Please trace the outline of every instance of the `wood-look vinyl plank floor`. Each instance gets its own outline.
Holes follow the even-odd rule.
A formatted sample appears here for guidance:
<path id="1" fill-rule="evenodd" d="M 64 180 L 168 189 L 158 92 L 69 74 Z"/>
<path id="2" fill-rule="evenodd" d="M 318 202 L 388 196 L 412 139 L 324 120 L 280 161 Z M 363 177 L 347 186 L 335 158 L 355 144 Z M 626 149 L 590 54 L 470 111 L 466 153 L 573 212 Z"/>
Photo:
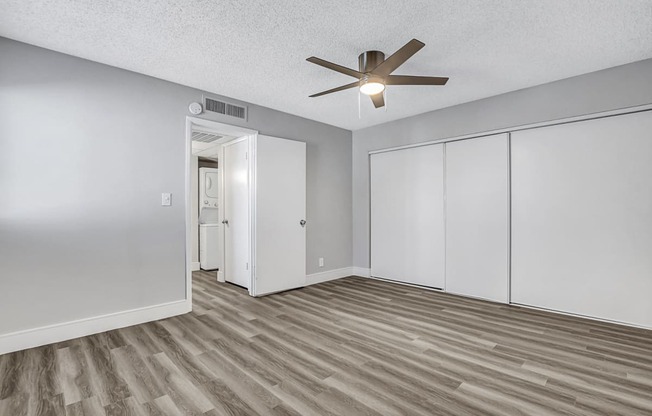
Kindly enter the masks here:
<path id="1" fill-rule="evenodd" d="M 146 416 L 183 415 L 215 416 L 224 415 L 346 415 L 652 415 L 652 331 L 493 303 L 374 280 L 351 277 L 257 299 L 249 297 L 244 289 L 215 281 L 215 273 L 195 272 L 193 276 L 194 312 L 181 316 L 0 356 L 0 416 L 46 415 L 51 416 L 125 415 Z"/>

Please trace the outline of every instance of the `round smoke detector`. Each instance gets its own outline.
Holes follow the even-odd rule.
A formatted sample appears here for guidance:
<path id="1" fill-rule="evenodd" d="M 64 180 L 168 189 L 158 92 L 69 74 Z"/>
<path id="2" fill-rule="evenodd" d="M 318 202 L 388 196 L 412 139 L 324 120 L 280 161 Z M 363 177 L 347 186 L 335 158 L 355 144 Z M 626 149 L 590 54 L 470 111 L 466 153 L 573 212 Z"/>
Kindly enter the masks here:
<path id="1" fill-rule="evenodd" d="M 189 110 L 193 115 L 197 115 L 202 113 L 203 109 L 201 104 L 197 102 L 194 102 L 189 105 Z"/>

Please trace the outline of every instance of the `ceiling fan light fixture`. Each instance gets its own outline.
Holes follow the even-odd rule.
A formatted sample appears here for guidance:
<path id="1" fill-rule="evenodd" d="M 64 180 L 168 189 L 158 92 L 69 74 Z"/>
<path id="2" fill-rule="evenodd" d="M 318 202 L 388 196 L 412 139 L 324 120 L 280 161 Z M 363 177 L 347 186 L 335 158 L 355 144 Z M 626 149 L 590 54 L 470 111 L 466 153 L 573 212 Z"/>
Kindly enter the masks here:
<path id="1" fill-rule="evenodd" d="M 376 78 L 370 78 L 361 80 L 360 88 L 360 92 L 366 95 L 373 95 L 378 94 L 383 92 L 385 88 L 385 84 L 384 84 L 382 79 Z"/>

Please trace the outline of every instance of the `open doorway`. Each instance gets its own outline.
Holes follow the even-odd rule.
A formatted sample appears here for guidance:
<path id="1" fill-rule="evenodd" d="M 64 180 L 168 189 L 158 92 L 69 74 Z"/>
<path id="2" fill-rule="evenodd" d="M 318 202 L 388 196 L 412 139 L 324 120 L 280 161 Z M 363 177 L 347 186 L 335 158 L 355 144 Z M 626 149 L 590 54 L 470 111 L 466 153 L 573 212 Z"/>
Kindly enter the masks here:
<path id="1" fill-rule="evenodd" d="M 193 272 L 204 280 L 223 281 L 237 285 L 247 290 L 249 295 L 257 297 L 306 286 L 306 142 L 261 135 L 255 131 L 187 116 L 187 204 L 187 242 L 187 299 L 192 300 Z"/>
<path id="2" fill-rule="evenodd" d="M 222 262 L 221 243 L 219 234 L 220 220 L 219 216 L 220 186 L 221 180 L 220 159 L 221 145 L 214 143 L 220 140 L 223 136 L 194 129 L 192 133 L 191 179 L 192 265 L 192 271 L 204 270 L 218 272 L 223 271 Z"/>
<path id="3" fill-rule="evenodd" d="M 248 181 L 248 165 L 240 163 L 236 168 L 241 180 L 246 181 L 245 191 L 234 195 L 230 187 L 224 187 L 224 181 L 232 180 L 234 169 L 232 160 L 235 156 L 230 154 L 225 159 L 225 153 L 229 153 L 231 148 L 241 151 L 238 143 L 248 144 L 250 137 L 254 137 L 258 132 L 229 125 L 187 116 L 186 129 L 187 154 L 186 167 L 186 252 L 187 274 L 186 278 L 187 298 L 192 299 L 192 283 L 193 275 L 232 283 L 251 291 L 251 273 L 246 269 L 242 272 L 231 265 L 234 254 L 224 255 L 227 248 L 235 253 L 240 262 L 249 265 L 251 250 L 249 238 L 250 232 Z M 226 268 L 230 268 L 231 273 L 226 273 Z M 225 244 L 225 238 L 229 239 L 229 244 Z M 237 210 L 235 215 L 230 213 Z"/>

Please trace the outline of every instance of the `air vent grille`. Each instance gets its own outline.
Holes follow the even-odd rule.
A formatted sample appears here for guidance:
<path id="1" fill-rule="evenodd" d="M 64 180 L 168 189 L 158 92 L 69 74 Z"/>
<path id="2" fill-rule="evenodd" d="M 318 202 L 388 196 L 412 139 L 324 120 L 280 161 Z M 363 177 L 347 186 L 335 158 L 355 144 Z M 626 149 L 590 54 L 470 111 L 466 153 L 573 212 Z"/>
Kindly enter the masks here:
<path id="1" fill-rule="evenodd" d="M 205 143 L 209 143 L 213 142 L 222 138 L 224 136 L 222 136 L 194 131 L 192 134 L 192 141 L 197 142 Z"/>
<path id="2" fill-rule="evenodd" d="M 226 103 L 221 101 L 214 100 L 209 98 L 206 98 L 205 103 L 205 107 L 207 111 L 210 111 L 215 112 L 221 114 L 226 114 Z"/>
<path id="3" fill-rule="evenodd" d="M 205 110 L 221 114 L 246 120 L 247 117 L 246 112 L 246 107 L 239 106 L 229 103 L 210 98 L 205 98 Z"/>

